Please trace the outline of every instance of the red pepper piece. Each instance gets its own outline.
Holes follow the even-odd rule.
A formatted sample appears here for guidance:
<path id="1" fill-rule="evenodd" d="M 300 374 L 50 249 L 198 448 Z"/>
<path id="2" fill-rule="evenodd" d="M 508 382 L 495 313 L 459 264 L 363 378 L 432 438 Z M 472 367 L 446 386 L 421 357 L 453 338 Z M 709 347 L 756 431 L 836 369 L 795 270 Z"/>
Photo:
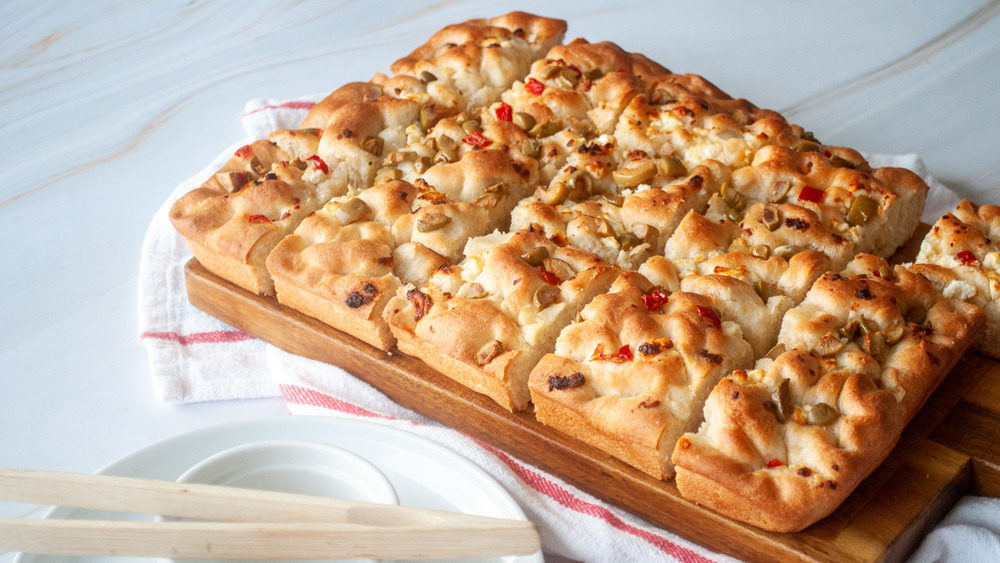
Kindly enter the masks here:
<path id="1" fill-rule="evenodd" d="M 553 273 L 545 269 L 541 266 L 537 266 L 537 269 L 540 275 L 545 282 L 550 285 L 558 285 L 562 282 L 559 277 Z"/>
<path id="2" fill-rule="evenodd" d="M 513 113 L 512 107 L 508 104 L 502 101 L 500 105 L 495 110 L 496 118 L 501 121 L 511 122 Z"/>
<path id="3" fill-rule="evenodd" d="M 463 139 L 463 142 L 473 146 L 486 147 L 492 144 L 491 140 L 482 135 L 482 133 L 478 131 L 473 131 L 469 136 Z"/>
<path id="4" fill-rule="evenodd" d="M 262 223 L 271 224 L 270 220 L 264 215 L 253 215 L 248 218 L 249 223 Z"/>
<path id="5" fill-rule="evenodd" d="M 767 467 L 769 468 L 773 468 L 778 467 L 784 465 L 781 461 L 776 458 L 774 458 L 767 463 Z"/>
<path id="6" fill-rule="evenodd" d="M 543 93 L 545 89 L 545 85 L 534 78 L 529 78 L 529 79 L 525 86 L 526 90 L 532 93 L 532 94 L 539 95 Z"/>
<path id="7" fill-rule="evenodd" d="M 648 311 L 656 311 L 660 309 L 662 305 L 668 302 L 668 296 L 658 289 L 654 289 L 649 295 L 643 295 L 642 299 Z"/>
<path id="8" fill-rule="evenodd" d="M 696 306 L 700 314 L 711 322 L 716 329 L 721 329 L 721 320 L 716 310 L 710 307 Z"/>
<path id="9" fill-rule="evenodd" d="M 974 264 L 978 261 L 975 255 L 970 251 L 962 251 L 957 254 L 957 258 L 965 265 L 970 265 Z"/>
<path id="10" fill-rule="evenodd" d="M 825 195 L 825 191 L 809 186 L 804 186 L 798 196 L 799 201 L 807 201 L 817 203 L 821 201 Z"/>
<path id="11" fill-rule="evenodd" d="M 244 145 L 235 151 L 235 156 L 246 159 L 253 156 L 253 150 L 250 145 Z"/>
<path id="12" fill-rule="evenodd" d="M 307 160 L 312 162 L 316 169 L 320 170 L 322 173 L 327 174 L 329 173 L 329 169 L 326 163 L 321 158 L 316 155 L 313 155 L 307 158 Z"/>
<path id="13" fill-rule="evenodd" d="M 623 345 L 616 353 L 608 354 L 605 353 L 603 343 L 599 343 L 595 349 L 590 359 L 592 361 L 609 361 L 619 363 L 624 363 L 634 361 L 634 356 L 628 344 Z"/>

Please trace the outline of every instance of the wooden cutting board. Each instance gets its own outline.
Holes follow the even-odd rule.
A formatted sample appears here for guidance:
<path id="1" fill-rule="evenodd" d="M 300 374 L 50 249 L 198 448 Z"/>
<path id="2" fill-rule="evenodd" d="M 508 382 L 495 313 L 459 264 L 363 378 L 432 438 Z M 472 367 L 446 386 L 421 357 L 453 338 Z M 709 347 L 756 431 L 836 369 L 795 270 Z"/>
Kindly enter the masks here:
<path id="1" fill-rule="evenodd" d="M 417 360 L 397 352 L 384 352 L 265 297 L 252 294 L 210 273 L 194 259 L 185 268 L 189 301 L 200 309 L 241 330 L 292 353 L 339 366 L 379 389 L 403 406 L 492 445 L 525 462 L 549 472 L 595 496 L 703 546 L 743 559 L 777 561 L 899 561 L 906 557 L 963 494 L 1000 496 L 1000 362 L 968 352 L 907 428 L 891 455 L 833 514 L 801 532 L 788 534 L 768 532 L 721 516 L 681 497 L 673 481 L 659 481 L 603 453 L 535 421 L 532 410 L 512 414 L 485 397 L 469 390 Z M 911 244 L 894 261 L 916 253 Z"/>

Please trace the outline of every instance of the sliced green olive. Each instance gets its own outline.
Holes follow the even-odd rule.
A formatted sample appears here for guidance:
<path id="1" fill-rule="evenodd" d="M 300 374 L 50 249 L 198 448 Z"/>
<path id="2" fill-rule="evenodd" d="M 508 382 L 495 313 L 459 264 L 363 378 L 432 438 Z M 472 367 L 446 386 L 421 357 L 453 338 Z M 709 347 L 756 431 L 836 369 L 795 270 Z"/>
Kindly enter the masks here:
<path id="1" fill-rule="evenodd" d="M 377 185 L 386 182 L 401 179 L 403 175 L 402 171 L 396 168 L 382 168 L 377 173 L 374 182 Z"/>
<path id="2" fill-rule="evenodd" d="M 774 248 L 773 254 L 785 260 L 789 260 L 796 254 L 802 250 L 799 246 L 795 245 L 782 245 Z"/>
<path id="3" fill-rule="evenodd" d="M 582 76 L 580 71 L 570 67 L 564 67 L 556 77 L 556 84 L 565 89 L 572 89 L 578 84 Z"/>
<path id="4" fill-rule="evenodd" d="M 810 131 L 804 131 L 801 136 L 802 138 L 816 143 L 819 144 L 819 142 L 814 133 Z"/>
<path id="5" fill-rule="evenodd" d="M 529 130 L 528 134 L 535 138 L 541 138 L 550 136 L 556 133 L 562 129 L 562 125 L 561 120 L 546 120 L 539 123 L 537 123 Z"/>
<path id="6" fill-rule="evenodd" d="M 905 329 L 903 325 L 893 325 L 885 329 L 884 333 L 886 338 L 886 344 L 890 345 L 894 345 L 902 339 L 905 333 Z"/>
<path id="7" fill-rule="evenodd" d="M 306 170 L 308 167 L 308 163 L 304 161 L 299 158 L 296 158 L 289 163 L 292 166 L 301 170 Z"/>
<path id="8" fill-rule="evenodd" d="M 465 121 L 461 125 L 463 131 L 467 134 L 471 134 L 480 130 L 481 125 L 479 120 L 474 119 L 470 119 Z"/>
<path id="9" fill-rule="evenodd" d="M 425 134 L 434 126 L 434 111 L 428 106 L 424 106 L 420 108 L 419 117 L 419 124 Z"/>
<path id="10" fill-rule="evenodd" d="M 568 176 L 565 182 L 570 191 L 569 197 L 575 201 L 586 199 L 591 193 L 593 186 L 593 177 L 584 170 L 578 169 Z"/>
<path id="11" fill-rule="evenodd" d="M 376 156 L 381 156 L 384 146 L 384 138 L 377 136 L 368 136 L 363 141 L 361 145 L 362 149 Z"/>
<path id="12" fill-rule="evenodd" d="M 740 223 L 743 218 L 743 212 L 741 208 L 737 207 L 730 207 L 726 213 L 727 218 L 735 223 Z"/>
<path id="13" fill-rule="evenodd" d="M 421 232 L 432 232 L 440 229 L 447 225 L 451 222 L 451 217 L 440 212 L 430 212 L 421 216 L 417 221 L 417 229 Z"/>
<path id="14" fill-rule="evenodd" d="M 419 174 L 423 173 L 431 167 L 433 163 L 431 158 L 427 156 L 421 156 L 414 162 L 413 167 L 415 172 Z"/>
<path id="15" fill-rule="evenodd" d="M 788 379 L 783 379 L 777 388 L 772 390 L 771 398 L 774 406 L 774 413 L 779 422 L 783 423 L 786 422 L 792 413 L 792 408 L 790 392 L 790 384 Z"/>
<path id="16" fill-rule="evenodd" d="M 891 281 L 894 279 L 895 275 L 892 267 L 886 264 L 881 264 L 878 270 L 879 276 L 883 279 L 887 281 Z"/>
<path id="17" fill-rule="evenodd" d="M 243 186 L 250 182 L 251 178 L 249 173 L 242 171 L 229 171 L 216 173 L 215 177 L 218 182 L 226 191 L 231 193 L 238 190 Z M 296 162 L 302 163 L 297 159 L 291 163 L 297 167 Z M 305 169 L 304 165 L 301 169 Z"/>
<path id="18" fill-rule="evenodd" d="M 729 207 L 735 209 L 740 210 L 745 207 L 746 201 L 744 195 L 733 188 L 727 183 L 723 183 L 720 189 L 720 194 Z"/>
<path id="19" fill-rule="evenodd" d="M 424 83 L 428 83 L 436 81 L 437 77 L 432 73 L 426 70 L 424 70 L 419 73 L 419 80 Z"/>
<path id="20" fill-rule="evenodd" d="M 546 284 L 539 287 L 534 294 L 534 304 L 540 309 L 544 309 L 560 300 L 561 292 L 557 287 Z"/>
<path id="21" fill-rule="evenodd" d="M 776 205 L 770 204 L 765 204 L 761 210 L 760 218 L 760 222 L 767 227 L 769 231 L 774 231 L 780 226 L 782 222 L 780 210 Z"/>
<path id="22" fill-rule="evenodd" d="M 551 257 L 543 258 L 542 265 L 543 269 L 557 276 L 561 280 L 565 280 L 571 278 L 576 275 L 576 274 L 570 265 L 563 260 Z"/>
<path id="23" fill-rule="evenodd" d="M 774 360 L 781 355 L 786 352 L 786 347 L 784 343 L 780 343 L 772 347 L 764 357 Z"/>
<path id="24" fill-rule="evenodd" d="M 904 316 L 907 323 L 922 324 L 926 321 L 927 310 L 921 307 L 916 307 L 907 311 Z"/>
<path id="25" fill-rule="evenodd" d="M 783 201 L 791 187 L 791 182 L 784 180 L 780 180 L 770 185 L 767 196 L 768 201 L 776 203 Z"/>
<path id="26" fill-rule="evenodd" d="M 862 314 L 859 318 L 858 323 L 862 333 L 867 334 L 878 332 L 879 329 L 877 325 L 873 320 L 869 319 Z"/>
<path id="27" fill-rule="evenodd" d="M 563 182 L 554 182 L 553 184 L 543 190 L 541 196 L 542 201 L 547 204 L 553 206 L 559 205 L 566 201 L 570 191 L 566 184 Z"/>
<path id="28" fill-rule="evenodd" d="M 607 202 L 612 205 L 616 207 L 622 207 L 624 201 L 624 197 L 619 194 L 611 192 L 606 192 L 601 194 L 601 197 Z"/>
<path id="29" fill-rule="evenodd" d="M 531 114 L 523 112 L 517 112 L 512 115 L 512 122 L 523 130 L 528 131 L 533 128 L 536 122 L 534 118 Z"/>
<path id="30" fill-rule="evenodd" d="M 334 213 L 335 218 L 343 225 L 351 224 L 369 212 L 369 206 L 360 198 L 354 197 L 338 205 Z"/>
<path id="31" fill-rule="evenodd" d="M 458 147 L 458 142 L 451 137 L 443 135 L 437 138 L 437 150 L 446 150 L 457 151 Z"/>
<path id="32" fill-rule="evenodd" d="M 502 195 L 507 195 L 510 191 L 508 182 L 498 182 L 498 183 L 487 186 L 484 188 L 484 192 L 486 193 Z"/>
<path id="33" fill-rule="evenodd" d="M 475 200 L 475 204 L 481 207 L 491 209 L 498 206 L 502 199 L 502 195 L 497 193 L 487 193 Z"/>
<path id="34" fill-rule="evenodd" d="M 661 170 L 664 175 L 670 177 L 679 177 L 687 175 L 687 168 L 681 159 L 675 155 L 672 155 L 661 158 Z"/>
<path id="35" fill-rule="evenodd" d="M 598 235 L 602 237 L 615 237 L 616 233 L 614 228 L 608 220 L 599 217 L 596 221 L 597 225 L 595 230 Z"/>
<path id="36" fill-rule="evenodd" d="M 758 279 L 752 283 L 752 285 L 756 293 L 762 300 L 766 302 L 767 298 L 767 288 L 763 280 Z"/>
<path id="37" fill-rule="evenodd" d="M 620 168 L 616 170 L 612 173 L 613 178 L 617 185 L 622 188 L 632 188 L 648 182 L 655 176 L 658 170 L 655 164 L 649 160 L 633 160 L 627 162 Z"/>
<path id="38" fill-rule="evenodd" d="M 586 73 L 587 79 L 594 81 L 598 80 L 604 76 L 604 71 L 600 68 L 595 68 Z"/>
<path id="39" fill-rule="evenodd" d="M 827 357 L 835 354 L 841 351 L 845 346 L 844 342 L 840 339 L 831 331 L 827 333 L 816 342 L 812 347 L 811 352 L 821 357 Z"/>
<path id="40" fill-rule="evenodd" d="M 840 168 L 845 168 L 854 169 L 856 164 L 848 160 L 837 155 L 832 155 L 829 159 L 830 164 L 835 167 Z"/>
<path id="41" fill-rule="evenodd" d="M 757 258 L 767 260 L 771 255 L 771 249 L 769 246 L 762 244 L 753 246 L 750 250 L 751 255 Z"/>
<path id="42" fill-rule="evenodd" d="M 458 154 L 456 149 L 450 148 L 442 147 L 435 155 L 433 160 L 434 164 L 451 163 L 458 160 Z"/>
<path id="43" fill-rule="evenodd" d="M 645 243 L 655 247 L 659 237 L 659 232 L 657 228 L 643 223 L 637 223 L 632 226 L 632 230 L 641 241 L 643 243 Z"/>
<path id="44" fill-rule="evenodd" d="M 522 142 L 520 146 L 521 152 L 526 156 L 532 158 L 538 158 L 541 153 L 542 143 L 538 139 L 527 137 Z"/>
<path id="45" fill-rule="evenodd" d="M 819 143 L 803 138 L 792 145 L 793 149 L 800 152 L 817 152 L 821 149 L 821 145 Z"/>
<path id="46" fill-rule="evenodd" d="M 551 62 L 543 68 L 539 74 L 539 77 L 543 80 L 547 80 L 557 76 L 562 71 L 563 67 L 558 64 L 554 62 Z"/>
<path id="47" fill-rule="evenodd" d="M 864 339 L 862 343 L 862 349 L 871 356 L 875 356 L 879 354 L 884 350 L 886 342 L 886 336 L 880 331 L 875 331 L 864 335 Z"/>
<path id="48" fill-rule="evenodd" d="M 626 231 L 615 237 L 618 244 L 621 249 L 627 252 L 643 243 L 634 232 Z"/>
<path id="49" fill-rule="evenodd" d="M 853 226 L 865 224 L 869 219 L 877 213 L 879 207 L 877 202 L 873 199 L 864 195 L 859 195 L 853 200 L 847 216 L 848 223 Z"/>
<path id="50" fill-rule="evenodd" d="M 838 411 L 829 405 L 821 402 L 814 405 L 810 408 L 807 417 L 807 422 L 811 425 L 824 426 L 829 424 L 836 420 L 841 415 Z"/>
<path id="51" fill-rule="evenodd" d="M 504 347 L 500 341 L 496 340 L 492 340 L 480 348 L 475 355 L 475 361 L 481 366 L 488 363 L 498 356 L 503 353 Z"/>
<path id="52" fill-rule="evenodd" d="M 383 166 L 395 166 L 401 163 L 414 161 L 417 157 L 417 153 L 413 151 L 392 151 L 383 161 Z"/>
<path id="53" fill-rule="evenodd" d="M 537 246 L 522 254 L 521 258 L 530 265 L 534 267 L 542 266 L 545 259 L 549 258 L 550 254 L 548 248 L 544 246 Z"/>
<path id="54" fill-rule="evenodd" d="M 853 340 L 857 336 L 859 328 L 859 324 L 857 320 L 853 319 L 838 330 L 838 334 L 849 340 Z"/>

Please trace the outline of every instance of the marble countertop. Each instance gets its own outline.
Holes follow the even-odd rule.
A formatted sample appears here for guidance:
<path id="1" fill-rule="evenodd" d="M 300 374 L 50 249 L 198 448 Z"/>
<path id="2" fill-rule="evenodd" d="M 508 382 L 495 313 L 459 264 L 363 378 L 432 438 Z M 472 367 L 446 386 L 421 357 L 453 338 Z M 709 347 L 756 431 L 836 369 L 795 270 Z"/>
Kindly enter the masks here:
<path id="1" fill-rule="evenodd" d="M 137 280 L 141 244 L 150 219 L 176 185 L 205 166 L 219 152 L 245 135 L 239 120 L 246 100 L 326 93 L 347 82 L 371 78 L 445 24 L 520 9 L 568 20 L 568 39 L 608 40 L 658 61 L 674 71 L 700 73 L 731 94 L 782 112 L 825 142 L 877 153 L 917 153 L 936 177 L 960 195 L 979 203 L 1000 204 L 1000 151 L 996 150 L 1000 112 L 1000 1 L 795 3 L 774 1 L 693 3 L 573 2 L 447 2 L 127 2 L 106 0 L 83 3 L 7 0 L 0 9 L 0 137 L 5 138 L 0 187 L 0 224 L 11 243 L 0 250 L 0 467 L 92 472 L 136 448 L 182 431 L 220 422 L 288 412 L 280 399 L 177 405 L 162 404 L 154 396 L 137 327 Z M 0 516 L 18 516 L 30 507 L 0 504 Z"/>

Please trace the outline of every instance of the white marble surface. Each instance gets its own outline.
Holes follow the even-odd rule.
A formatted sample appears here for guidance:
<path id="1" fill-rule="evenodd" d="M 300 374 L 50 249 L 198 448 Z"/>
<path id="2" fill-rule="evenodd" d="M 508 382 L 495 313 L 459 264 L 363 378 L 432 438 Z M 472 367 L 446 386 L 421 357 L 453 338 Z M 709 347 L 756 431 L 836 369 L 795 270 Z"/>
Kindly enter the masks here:
<path id="1" fill-rule="evenodd" d="M 948 2 L 615 2 L 379 2 L 72 2 L 6 0 L 0 6 L 0 136 L 3 140 L 0 224 L 7 241 L 0 256 L 0 466 L 90 472 L 139 447 L 184 430 L 229 420 L 287 412 L 280 399 L 175 406 L 158 403 L 152 392 L 137 328 L 136 291 L 140 247 L 150 217 L 175 186 L 244 134 L 238 121 L 245 101 L 256 97 L 285 98 L 329 91 L 350 80 L 365 80 L 408 52 L 444 24 L 519 8 L 569 20 L 569 37 L 614 41 L 676 71 L 702 74 L 732 94 L 783 112 L 827 142 L 878 153 L 919 153 L 932 173 L 961 195 L 980 203 L 1000 204 L 1000 153 L 996 150 L 1000 120 L 1000 1 L 955 0 Z M 31 507 L 0 504 L 0 516 L 16 516 Z"/>

